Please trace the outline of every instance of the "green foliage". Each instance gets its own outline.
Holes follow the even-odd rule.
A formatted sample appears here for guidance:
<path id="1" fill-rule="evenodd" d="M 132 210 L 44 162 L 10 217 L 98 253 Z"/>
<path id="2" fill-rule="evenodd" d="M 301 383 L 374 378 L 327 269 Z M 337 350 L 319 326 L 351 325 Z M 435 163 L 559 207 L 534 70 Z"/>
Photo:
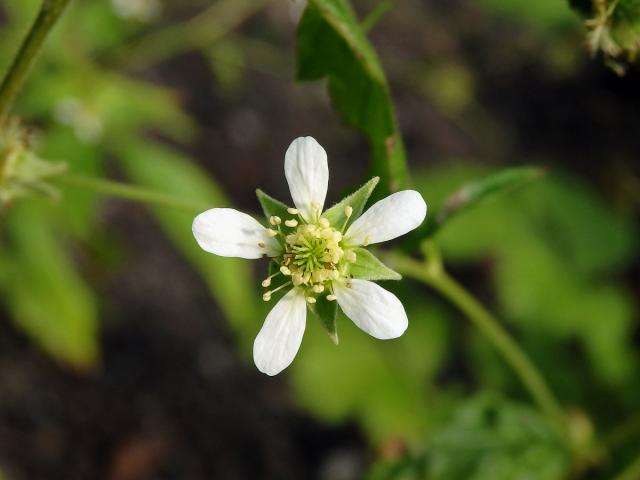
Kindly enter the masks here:
<path id="1" fill-rule="evenodd" d="M 361 215 L 368 200 L 379 181 L 379 177 L 374 177 L 353 193 L 349 195 L 323 213 L 322 217 L 326 218 L 333 225 L 337 227 L 346 226 Z M 353 209 L 350 217 L 348 218 L 345 213 L 345 209 L 348 205 Z"/>
<path id="2" fill-rule="evenodd" d="M 435 237 L 447 262 L 457 264 L 467 264 L 491 260 L 490 276 L 494 284 L 502 316 L 520 327 L 522 332 L 533 340 L 543 335 L 566 343 L 556 344 L 557 348 L 566 348 L 569 341 L 579 341 L 601 385 L 629 386 L 637 381 L 632 373 L 638 369 L 638 357 L 631 344 L 633 309 L 631 296 L 616 278 L 616 274 L 629 260 L 635 251 L 635 232 L 629 223 L 608 209 L 589 189 L 573 180 L 555 175 L 549 176 L 524 188 L 470 209 L 467 214 L 452 219 Z M 486 174 L 478 169 L 457 167 L 433 171 L 418 177 L 417 182 L 421 191 L 428 192 L 436 209 L 441 205 L 449 192 L 468 180 Z M 570 366 L 568 371 L 551 370 L 558 381 L 572 377 Z M 587 393 L 567 390 L 568 384 L 564 383 L 556 386 L 567 395 L 578 397 Z M 477 364 L 479 372 L 492 371 L 482 360 Z M 633 388 L 625 388 L 628 402 L 633 396 Z M 555 368 L 548 352 L 541 360 L 549 359 L 549 368 Z M 574 358 L 557 364 L 571 364 L 578 361 Z M 546 343 L 547 352 L 553 347 Z"/>
<path id="3" fill-rule="evenodd" d="M 539 0 L 535 1 L 521 0 L 479 0 L 478 4 L 502 14 L 508 15 L 522 21 L 542 28 L 559 27 L 575 22 L 575 18 L 572 14 L 568 4 L 563 1 L 551 0 Z"/>
<path id="4" fill-rule="evenodd" d="M 385 190 L 397 191 L 405 185 L 407 178 L 406 160 L 401 136 L 397 128 L 397 123 L 387 81 L 375 52 L 366 37 L 347 0 L 310 0 L 298 27 L 297 76 L 299 80 L 308 81 L 327 77 L 329 91 L 335 108 L 347 124 L 361 131 L 367 138 L 371 147 L 373 172 L 381 177 Z"/>
<path id="5" fill-rule="evenodd" d="M 477 180 L 474 180 L 465 184 L 454 193 L 449 195 L 440 209 L 435 216 L 437 224 L 442 224 L 451 217 L 469 208 L 494 195 L 505 192 L 518 187 L 532 180 L 539 178 L 544 172 L 539 167 L 518 167 L 500 170 Z"/>
<path id="6" fill-rule="evenodd" d="M 358 247 L 354 249 L 356 256 L 356 262 L 351 264 L 348 273 L 354 278 L 368 280 L 401 280 L 401 275 L 385 265 L 372 253 L 366 249 Z"/>
<path id="7" fill-rule="evenodd" d="M 2 254 L 0 269 L 7 273 L 0 282 L 4 306 L 10 311 L 13 319 L 39 346 L 60 361 L 82 370 L 91 369 L 99 358 L 98 342 L 97 302 L 95 296 L 75 270 L 74 265 L 68 257 L 51 223 L 51 209 L 34 203 L 15 206 L 7 219 L 10 244 Z"/>
<path id="8" fill-rule="evenodd" d="M 485 392 L 461 404 L 445 422 L 431 435 L 424 454 L 378 465 L 369 476 L 369 480 L 505 480 L 515 479 L 542 480 L 556 480 L 563 479 L 571 458 L 555 430 L 536 412 L 529 407 L 509 402 L 493 394 Z"/>

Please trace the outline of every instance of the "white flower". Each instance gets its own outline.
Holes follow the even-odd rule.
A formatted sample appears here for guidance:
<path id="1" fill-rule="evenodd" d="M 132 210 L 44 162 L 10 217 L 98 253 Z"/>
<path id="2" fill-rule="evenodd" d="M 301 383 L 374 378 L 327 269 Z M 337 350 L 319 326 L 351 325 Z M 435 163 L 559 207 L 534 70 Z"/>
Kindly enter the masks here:
<path id="1" fill-rule="evenodd" d="M 215 208 L 199 214 L 193 222 L 193 233 L 200 246 L 206 251 L 223 256 L 257 259 L 265 255 L 272 259 L 272 274 L 261 283 L 267 290 L 262 297 L 268 302 L 276 292 L 289 289 L 270 311 L 254 343 L 254 361 L 259 370 L 269 375 L 276 375 L 292 362 L 300 346 L 305 328 L 307 308 L 322 316 L 319 305 L 339 305 L 343 312 L 360 328 L 375 338 L 390 339 L 399 337 L 407 329 L 408 321 L 404 308 L 396 296 L 370 280 L 379 279 L 400 279 L 398 275 L 361 247 L 389 240 L 403 235 L 419 226 L 426 216 L 427 207 L 420 193 L 410 190 L 397 192 L 379 201 L 358 217 L 377 180 L 373 180 L 332 208 L 323 212 L 329 177 L 326 151 L 311 136 L 293 140 L 285 155 L 285 173 L 295 208 L 288 207 L 259 191 L 259 197 L 270 223 L 267 228 L 248 215 L 229 208 Z"/>

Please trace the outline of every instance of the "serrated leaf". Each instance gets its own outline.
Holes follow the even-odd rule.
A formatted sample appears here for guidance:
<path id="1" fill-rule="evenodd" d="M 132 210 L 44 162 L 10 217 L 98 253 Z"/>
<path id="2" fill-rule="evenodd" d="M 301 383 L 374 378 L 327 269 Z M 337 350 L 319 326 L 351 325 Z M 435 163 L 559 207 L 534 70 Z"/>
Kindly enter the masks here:
<path id="1" fill-rule="evenodd" d="M 333 343 L 337 345 L 339 341 L 336 322 L 337 316 L 337 301 L 330 301 L 326 299 L 326 295 L 318 296 L 316 303 L 309 306 L 314 315 L 319 319 L 322 326 L 325 330 Z"/>
<path id="2" fill-rule="evenodd" d="M 341 228 L 347 219 L 345 212 L 345 207 L 350 206 L 354 209 L 348 223 L 353 221 L 360 216 L 371 194 L 379 181 L 379 177 L 374 177 L 353 193 L 346 197 L 341 201 L 324 212 L 322 216 L 328 220 L 335 228 Z"/>
<path id="3" fill-rule="evenodd" d="M 291 216 L 287 211 L 288 206 L 282 202 L 270 196 L 260 189 L 256 189 L 256 195 L 265 215 L 265 216 L 268 221 L 271 216 L 277 216 L 284 220 L 286 218 Z"/>
<path id="4" fill-rule="evenodd" d="M 408 176 L 404 148 L 397 126 L 397 122 L 387 82 L 376 53 L 369 42 L 350 5 L 346 0 L 310 0 L 298 27 L 297 66 L 297 79 L 304 81 L 316 80 L 324 77 L 328 78 L 328 88 L 334 107 L 347 124 L 362 132 L 368 139 L 372 152 L 372 171 L 381 177 L 385 190 L 395 191 L 404 187 Z"/>
<path id="5" fill-rule="evenodd" d="M 467 209 L 492 196 L 518 187 L 532 180 L 540 178 L 544 175 L 544 170 L 538 167 L 515 167 L 501 170 L 490 174 L 482 178 L 465 184 L 458 190 L 447 198 L 442 208 L 438 214 L 436 222 L 440 225 L 453 216 Z"/>
<path id="6" fill-rule="evenodd" d="M 357 279 L 370 280 L 401 280 L 401 275 L 385 265 L 371 252 L 361 247 L 358 247 L 353 249 L 356 254 L 356 262 L 351 264 L 350 264 L 348 273 Z"/>

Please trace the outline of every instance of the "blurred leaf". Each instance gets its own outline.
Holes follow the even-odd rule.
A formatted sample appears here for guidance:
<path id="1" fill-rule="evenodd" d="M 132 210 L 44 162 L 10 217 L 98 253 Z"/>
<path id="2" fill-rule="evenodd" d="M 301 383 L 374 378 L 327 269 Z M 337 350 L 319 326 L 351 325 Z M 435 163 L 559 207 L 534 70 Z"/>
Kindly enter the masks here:
<path id="1" fill-rule="evenodd" d="M 454 415 L 452 419 L 431 437 L 428 458 L 427 478 L 435 480 L 506 480 L 520 478 L 535 480 L 557 480 L 564 477 L 570 461 L 570 453 L 565 450 L 562 440 L 551 426 L 536 412 L 528 407 L 505 401 L 490 393 L 476 397 L 462 406 Z"/>
<path id="2" fill-rule="evenodd" d="M 317 298 L 316 304 L 310 305 L 310 309 L 319 320 L 332 342 L 336 345 L 339 343 L 339 340 L 336 323 L 337 319 L 337 302 L 327 300 L 326 295 L 322 295 Z"/>
<path id="3" fill-rule="evenodd" d="M 59 360 L 82 370 L 92 368 L 98 359 L 98 325 L 96 301 L 93 293 L 78 274 L 57 238 L 56 232 L 50 221 L 50 210 L 32 202 L 16 205 L 7 219 L 8 233 L 12 247 L 10 256 L 4 259 L 0 267 L 9 269 L 11 273 L 0 286 L 3 292 L 2 297 L 14 320 L 39 346 Z"/>
<path id="4" fill-rule="evenodd" d="M 438 224 L 443 224 L 446 220 L 470 207 L 475 205 L 492 196 L 518 187 L 530 181 L 541 177 L 545 172 L 538 167 L 518 167 L 500 170 L 492 173 L 480 179 L 469 182 L 465 184 L 454 193 L 448 196 L 437 215 L 437 220 Z"/>
<path id="5" fill-rule="evenodd" d="M 347 124 L 359 130 L 368 138 L 372 151 L 372 171 L 381 177 L 385 190 L 397 191 L 406 184 L 407 174 L 405 154 L 386 78 L 376 55 L 347 0 L 310 0 L 298 27 L 297 66 L 297 79 L 307 81 L 328 77 L 329 92 L 335 108 Z"/>
<path id="6" fill-rule="evenodd" d="M 450 219 L 434 238 L 449 264 L 474 264 L 483 266 L 495 286 L 497 300 L 503 316 L 520 327 L 519 332 L 526 338 L 544 337 L 563 341 L 552 345 L 545 343 L 546 357 L 554 357 L 550 352 L 555 348 L 567 348 L 567 343 L 574 339 L 579 341 L 596 378 L 609 385 L 638 385 L 633 373 L 640 361 L 630 339 L 633 328 L 633 299 L 615 278 L 617 271 L 630 261 L 636 249 L 636 234 L 631 223 L 610 209 L 587 187 L 568 177 L 549 175 L 525 188 L 497 198 L 491 202 L 469 207 L 468 213 Z M 447 192 L 455 185 L 483 174 L 477 168 L 457 166 L 416 176 L 416 184 L 435 208 L 442 204 Z M 489 368 L 481 360 L 473 362 L 478 371 Z M 580 363 L 584 357 L 574 357 L 570 361 Z"/>
<path id="7" fill-rule="evenodd" d="M 395 462 L 387 462 L 376 467 L 369 476 L 369 480 L 510 480 L 516 479 L 539 480 L 558 480 L 565 478 L 571 459 L 570 453 L 564 448 L 562 440 L 544 418 L 529 407 L 509 402 L 491 393 L 483 393 L 463 402 L 444 423 L 435 430 L 426 445 L 426 451 L 423 455 L 404 457 Z"/>
<path id="8" fill-rule="evenodd" d="M 349 268 L 348 272 L 353 278 L 367 280 L 401 280 L 401 275 L 385 265 L 372 253 L 368 250 L 359 247 L 352 250 L 356 253 L 356 262 L 349 264 Z"/>
<path id="9" fill-rule="evenodd" d="M 280 217 L 282 221 L 291 216 L 287 211 L 288 206 L 282 202 L 270 196 L 264 192 L 260 189 L 257 189 L 256 192 L 257 197 L 266 218 L 268 222 L 271 216 L 276 216 Z"/>
<path id="10" fill-rule="evenodd" d="M 334 227 L 339 228 L 348 224 L 360 216 L 371 194 L 379 181 L 379 177 L 374 177 L 356 191 L 346 197 L 338 203 L 325 211 L 322 216 L 328 220 Z M 346 206 L 351 206 L 353 210 L 348 222 L 346 224 L 347 218 L 345 212 Z"/>
<path id="11" fill-rule="evenodd" d="M 573 24 L 576 21 L 566 1 L 546 0 L 529 1 L 527 0 L 479 0 L 479 3 L 486 8 L 526 23 L 549 30 L 555 28 Z"/>
<path id="12" fill-rule="evenodd" d="M 256 332 L 258 313 L 256 302 L 258 295 L 252 277 L 250 263 L 244 260 L 233 258 L 225 258 L 210 254 L 200 249 L 192 235 L 191 224 L 197 212 L 192 215 L 170 209 L 157 207 L 152 210 L 160 225 L 177 248 L 203 278 L 227 318 L 245 340 Z M 122 166 L 132 180 L 140 185 L 170 194 L 200 202 L 208 202 L 213 207 L 229 205 L 229 201 L 209 175 L 187 159 L 178 154 L 148 142 L 141 142 L 136 145 L 131 144 L 118 150 Z"/>

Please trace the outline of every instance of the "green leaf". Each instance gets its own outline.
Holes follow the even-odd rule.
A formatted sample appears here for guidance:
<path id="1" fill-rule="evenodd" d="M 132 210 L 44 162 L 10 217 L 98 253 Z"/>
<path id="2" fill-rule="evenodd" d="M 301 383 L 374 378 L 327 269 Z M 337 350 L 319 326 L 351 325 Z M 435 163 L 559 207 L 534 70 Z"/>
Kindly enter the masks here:
<path id="1" fill-rule="evenodd" d="M 59 241 L 51 221 L 51 211 L 32 202 L 15 205 L 7 221 L 8 233 L 13 246 L 8 257 L 4 258 L 0 267 L 11 272 L 0 286 L 3 300 L 17 325 L 27 333 L 40 347 L 60 361 L 82 370 L 91 369 L 99 359 L 98 336 L 98 315 L 95 295 L 80 276 Z"/>
<path id="2" fill-rule="evenodd" d="M 334 227 L 341 228 L 347 219 L 345 212 L 345 207 L 350 206 L 354 209 L 348 223 L 353 221 L 360 216 L 371 194 L 379 181 L 379 177 L 374 177 L 356 191 L 345 198 L 341 201 L 330 208 L 323 213 L 322 217 L 326 218 Z"/>
<path id="3" fill-rule="evenodd" d="M 332 342 L 336 345 L 339 343 L 339 339 L 336 326 L 337 310 L 337 301 L 330 301 L 326 299 L 326 295 L 318 296 L 316 303 L 310 306 L 310 309 L 319 320 L 321 324 L 329 336 Z"/>
<path id="4" fill-rule="evenodd" d="M 351 264 L 350 264 L 348 273 L 357 279 L 370 280 L 401 280 L 401 275 L 385 265 L 371 252 L 361 247 L 358 247 L 353 249 L 356 254 L 356 262 Z"/>
<path id="5" fill-rule="evenodd" d="M 501 170 L 490 174 L 478 180 L 475 180 L 465 184 L 458 190 L 446 199 L 444 205 L 437 215 L 436 222 L 440 225 L 453 216 L 467 209 L 492 196 L 519 187 L 532 180 L 540 178 L 544 174 L 544 170 L 538 167 L 515 167 Z"/>
<path id="6" fill-rule="evenodd" d="M 288 206 L 282 202 L 270 196 L 260 189 L 256 189 L 256 193 L 258 200 L 262 207 L 264 213 L 267 220 L 268 221 L 271 216 L 278 216 L 283 220 L 291 216 L 287 211 Z"/>
<path id="7" fill-rule="evenodd" d="M 404 149 L 386 79 L 378 58 L 347 0 L 310 0 L 298 27 L 297 66 L 297 78 L 305 82 L 327 77 L 329 91 L 334 107 L 346 123 L 360 131 L 367 137 L 372 151 L 372 169 L 382 180 L 385 190 L 395 191 L 404 187 L 408 177 Z"/>
<path id="8" fill-rule="evenodd" d="M 423 448 L 424 453 L 417 455 L 409 454 L 393 462 L 376 464 L 367 478 L 371 480 L 502 480 L 506 479 L 557 480 L 565 477 L 571 461 L 571 455 L 554 429 L 543 417 L 529 407 L 507 401 L 491 393 L 483 393 L 466 401 L 445 418 L 429 437 L 428 448 Z"/>
<path id="9" fill-rule="evenodd" d="M 228 319 L 245 340 L 255 333 L 256 321 L 259 317 L 257 303 L 259 295 L 253 280 L 249 262 L 234 258 L 225 258 L 210 254 L 200 249 L 193 237 L 191 227 L 193 218 L 198 212 L 192 214 L 157 206 L 151 210 L 162 228 L 177 248 L 208 285 L 212 295 L 220 306 Z M 215 182 L 199 167 L 180 155 L 148 142 L 121 146 L 119 159 L 125 171 L 134 182 L 149 188 L 175 195 L 182 198 L 210 204 L 212 208 L 219 206 L 226 206 L 230 203 Z"/>
<path id="10" fill-rule="evenodd" d="M 564 477 L 570 460 L 570 455 L 552 426 L 534 410 L 526 406 L 508 402 L 493 394 L 481 394 L 457 410 L 448 423 L 434 433 L 430 441 L 427 478 L 454 480 L 482 480 L 526 478 L 533 480 L 555 480 Z"/>

